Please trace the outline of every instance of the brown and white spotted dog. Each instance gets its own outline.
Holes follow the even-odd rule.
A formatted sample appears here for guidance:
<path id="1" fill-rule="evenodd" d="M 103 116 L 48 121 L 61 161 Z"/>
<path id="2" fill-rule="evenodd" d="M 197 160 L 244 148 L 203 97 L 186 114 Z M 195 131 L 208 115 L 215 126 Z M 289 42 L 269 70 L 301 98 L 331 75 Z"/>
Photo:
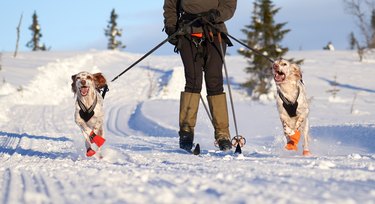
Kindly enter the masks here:
<path id="1" fill-rule="evenodd" d="M 80 128 L 85 138 L 85 144 L 87 151 L 85 155 L 89 157 L 92 156 L 96 153 L 91 146 L 94 142 L 96 144 L 99 150 L 105 141 L 104 137 L 103 126 L 104 115 L 103 104 L 103 98 L 99 91 L 99 90 L 106 85 L 106 80 L 102 74 L 100 73 L 91 74 L 91 73 L 84 71 L 77 74 L 71 76 L 72 81 L 71 88 L 76 97 L 75 108 L 75 122 Z"/>
<path id="2" fill-rule="evenodd" d="M 299 66 L 283 59 L 279 59 L 274 62 L 272 67 L 272 71 L 277 88 L 277 92 L 276 96 L 277 106 L 281 121 L 283 126 L 284 134 L 287 140 L 287 145 L 284 147 L 288 150 L 297 150 L 297 148 L 301 133 L 304 137 L 303 148 L 303 155 L 307 156 L 311 154 L 309 148 L 309 142 L 310 138 L 309 133 L 309 122 L 308 117 L 309 111 L 309 107 L 304 84 L 302 80 L 302 74 Z"/>

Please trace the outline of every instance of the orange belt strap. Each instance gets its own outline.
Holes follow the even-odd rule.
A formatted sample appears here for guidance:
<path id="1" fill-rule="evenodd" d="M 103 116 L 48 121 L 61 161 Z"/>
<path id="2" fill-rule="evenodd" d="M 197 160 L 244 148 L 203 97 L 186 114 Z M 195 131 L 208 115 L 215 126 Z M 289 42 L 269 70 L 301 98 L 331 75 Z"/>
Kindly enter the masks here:
<path id="1" fill-rule="evenodd" d="M 203 37 L 203 33 L 192 33 L 191 36 L 201 38 Z"/>

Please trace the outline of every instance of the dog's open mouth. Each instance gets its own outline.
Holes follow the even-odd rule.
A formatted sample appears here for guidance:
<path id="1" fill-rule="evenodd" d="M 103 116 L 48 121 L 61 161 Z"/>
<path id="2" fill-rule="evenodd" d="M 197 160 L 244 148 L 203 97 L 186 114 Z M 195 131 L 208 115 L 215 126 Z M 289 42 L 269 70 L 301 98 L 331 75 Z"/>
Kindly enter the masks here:
<path id="1" fill-rule="evenodd" d="M 286 74 L 281 71 L 275 71 L 274 78 L 274 79 L 276 83 L 280 83 L 284 81 L 286 76 L 284 75 Z"/>
<path id="2" fill-rule="evenodd" d="M 83 86 L 80 88 L 80 92 L 82 96 L 86 96 L 87 95 L 89 91 L 89 87 L 87 86 Z"/>

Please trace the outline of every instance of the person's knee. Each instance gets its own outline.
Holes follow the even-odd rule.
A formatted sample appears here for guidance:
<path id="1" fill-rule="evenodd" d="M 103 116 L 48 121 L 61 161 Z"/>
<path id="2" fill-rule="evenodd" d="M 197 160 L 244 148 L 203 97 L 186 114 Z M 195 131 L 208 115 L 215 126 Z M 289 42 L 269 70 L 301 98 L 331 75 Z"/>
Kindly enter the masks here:
<path id="1" fill-rule="evenodd" d="M 215 78 L 211 78 L 213 79 L 207 80 L 206 81 L 207 94 L 210 96 L 213 95 L 217 95 L 222 94 L 224 90 L 223 86 L 223 82 L 222 79 Z"/>
<path id="2" fill-rule="evenodd" d="M 224 91 L 224 90 L 222 86 L 220 87 L 218 87 L 214 89 L 208 89 L 207 87 L 207 94 L 208 96 L 219 95 L 225 92 Z"/>
<path id="3" fill-rule="evenodd" d="M 201 91 L 201 87 L 195 87 L 185 86 L 185 92 L 196 93 L 200 93 Z"/>

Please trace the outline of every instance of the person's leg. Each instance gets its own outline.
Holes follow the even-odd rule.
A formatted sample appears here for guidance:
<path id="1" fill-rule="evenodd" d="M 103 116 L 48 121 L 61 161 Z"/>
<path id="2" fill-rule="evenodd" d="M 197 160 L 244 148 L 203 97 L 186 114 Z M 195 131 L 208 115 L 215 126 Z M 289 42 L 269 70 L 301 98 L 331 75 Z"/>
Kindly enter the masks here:
<path id="1" fill-rule="evenodd" d="M 201 51 L 202 47 L 201 46 L 197 46 L 191 41 L 192 39 L 185 37 L 181 37 L 180 42 L 181 40 L 181 47 L 179 51 L 184 66 L 185 84 L 185 92 L 198 93 L 200 93 L 202 88 L 203 66 L 203 60 Z"/>
<path id="2" fill-rule="evenodd" d="M 191 150 L 193 145 L 194 135 L 194 128 L 196 124 L 196 120 L 199 106 L 200 95 L 199 93 L 181 92 L 180 100 L 179 123 L 179 128 L 180 126 L 179 133 L 179 142 L 180 148 L 188 150 Z"/>
<path id="3" fill-rule="evenodd" d="M 193 145 L 194 135 L 194 128 L 196 124 L 197 113 L 199 107 L 200 93 L 202 86 L 202 60 L 198 54 L 198 49 L 188 38 L 182 37 L 181 42 L 180 54 L 184 65 L 185 79 L 185 91 L 181 93 L 180 99 L 179 122 L 179 144 L 181 149 L 191 150 Z"/>
<path id="4" fill-rule="evenodd" d="M 216 36 L 213 43 L 207 42 L 205 53 L 205 59 L 204 70 L 205 76 L 204 74 L 206 84 L 207 94 L 209 96 L 222 94 L 224 92 L 223 83 L 223 60 L 221 54 L 220 45 Z M 224 44 L 223 43 L 224 55 L 226 50 L 226 45 Z"/>
<path id="5" fill-rule="evenodd" d="M 223 83 L 223 77 L 222 73 L 223 59 L 222 59 L 220 46 L 216 37 L 214 43 L 207 45 L 207 54 L 205 70 L 205 79 L 208 96 L 207 97 L 208 102 L 210 110 L 213 120 L 214 129 L 215 129 L 214 133 L 215 139 L 218 144 L 220 149 L 225 151 L 231 149 L 232 145 L 230 141 L 229 124 L 226 96 L 224 92 Z M 225 54 L 225 45 L 223 45 L 224 52 Z"/>

